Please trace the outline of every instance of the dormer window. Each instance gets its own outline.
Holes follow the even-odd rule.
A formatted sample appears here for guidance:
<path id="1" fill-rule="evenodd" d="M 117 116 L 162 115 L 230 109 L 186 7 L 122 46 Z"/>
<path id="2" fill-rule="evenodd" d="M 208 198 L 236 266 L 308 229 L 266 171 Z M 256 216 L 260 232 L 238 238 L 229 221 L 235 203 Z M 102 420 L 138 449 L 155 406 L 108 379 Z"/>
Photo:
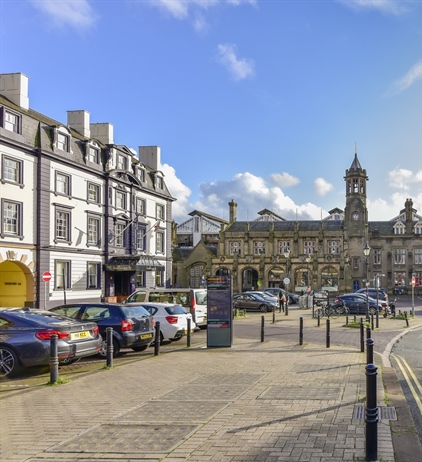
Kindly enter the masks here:
<path id="1" fill-rule="evenodd" d="M 123 156 L 118 154 L 117 157 L 117 166 L 116 164 L 117 169 L 124 170 L 126 170 L 126 158 Z"/>
<path id="2" fill-rule="evenodd" d="M 139 168 L 138 171 L 138 177 L 141 182 L 145 182 L 145 169 L 141 168 Z"/>
<path id="3" fill-rule="evenodd" d="M 19 115 L 8 110 L 4 110 L 4 128 L 7 130 L 12 131 L 16 133 L 20 133 L 21 131 L 21 118 Z"/>
<path id="4" fill-rule="evenodd" d="M 394 234 L 396 235 L 400 235 L 405 234 L 405 226 L 402 222 L 398 221 L 394 226 Z"/>
<path id="5" fill-rule="evenodd" d="M 422 221 L 419 221 L 419 222 L 415 224 L 414 229 L 414 233 L 416 234 L 420 234 L 418 235 L 422 234 Z"/>
<path id="6" fill-rule="evenodd" d="M 88 161 L 97 164 L 99 163 L 99 150 L 97 147 L 93 146 L 90 145 L 88 151 Z"/>
<path id="7" fill-rule="evenodd" d="M 164 189 L 164 182 L 163 177 L 159 176 L 157 176 L 156 181 L 156 185 L 158 189 Z"/>
<path id="8" fill-rule="evenodd" d="M 70 134 L 68 130 L 64 127 L 58 127 L 55 131 L 55 146 L 57 150 L 63 151 L 69 153 L 71 152 L 70 147 Z"/>

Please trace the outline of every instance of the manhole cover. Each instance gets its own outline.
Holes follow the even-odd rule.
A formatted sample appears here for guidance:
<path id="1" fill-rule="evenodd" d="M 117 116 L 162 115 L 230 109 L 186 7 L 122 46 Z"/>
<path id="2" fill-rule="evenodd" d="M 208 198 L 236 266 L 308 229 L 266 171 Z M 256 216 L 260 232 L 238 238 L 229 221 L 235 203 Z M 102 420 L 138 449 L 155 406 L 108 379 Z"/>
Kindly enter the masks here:
<path id="1" fill-rule="evenodd" d="M 154 400 L 146 403 L 122 415 L 118 416 L 115 420 L 119 421 L 144 422 L 149 422 L 153 419 L 154 422 L 167 422 L 171 421 L 176 422 L 206 422 L 217 412 L 227 406 L 227 402 L 217 401 L 174 401 Z"/>
<path id="2" fill-rule="evenodd" d="M 378 412 L 379 420 L 397 420 L 397 416 L 396 411 L 394 407 L 378 407 Z M 363 406 L 357 406 L 354 408 L 352 420 L 353 419 L 358 420 L 365 420 L 365 407 Z"/>
<path id="3" fill-rule="evenodd" d="M 232 400 L 236 398 L 246 390 L 250 386 L 246 385 L 236 384 L 218 384 L 214 385 L 189 385 L 181 387 L 157 398 L 157 400 L 169 400 L 174 398 L 177 395 L 179 400 L 193 401 L 214 400 Z"/>
<path id="4" fill-rule="evenodd" d="M 241 373 L 237 374 L 219 374 L 207 375 L 199 377 L 190 382 L 191 385 L 203 384 L 212 385 L 229 384 L 233 384 L 252 385 L 259 381 L 266 374 L 254 374 Z"/>
<path id="5" fill-rule="evenodd" d="M 339 400 L 342 388 L 338 387 L 319 387 L 315 388 L 299 387 L 270 386 L 267 390 L 260 395 L 257 399 L 276 400 Z"/>
<path id="6" fill-rule="evenodd" d="M 131 424 L 122 422 L 120 423 L 109 423 L 96 426 L 80 435 L 76 436 L 49 449 L 45 452 L 95 453 L 97 452 L 106 453 L 117 453 L 121 454 L 132 453 L 146 453 L 169 452 L 179 445 L 195 431 L 198 427 L 197 425 Z"/>

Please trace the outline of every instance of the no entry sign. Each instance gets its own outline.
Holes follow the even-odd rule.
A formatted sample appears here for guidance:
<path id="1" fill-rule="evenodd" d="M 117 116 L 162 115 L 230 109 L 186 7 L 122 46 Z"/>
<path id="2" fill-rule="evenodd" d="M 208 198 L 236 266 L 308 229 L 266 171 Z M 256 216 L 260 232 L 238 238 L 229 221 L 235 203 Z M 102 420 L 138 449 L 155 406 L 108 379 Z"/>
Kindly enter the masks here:
<path id="1" fill-rule="evenodd" d="M 47 271 L 42 274 L 42 278 L 44 282 L 49 282 L 51 280 L 52 276 L 50 272 Z"/>

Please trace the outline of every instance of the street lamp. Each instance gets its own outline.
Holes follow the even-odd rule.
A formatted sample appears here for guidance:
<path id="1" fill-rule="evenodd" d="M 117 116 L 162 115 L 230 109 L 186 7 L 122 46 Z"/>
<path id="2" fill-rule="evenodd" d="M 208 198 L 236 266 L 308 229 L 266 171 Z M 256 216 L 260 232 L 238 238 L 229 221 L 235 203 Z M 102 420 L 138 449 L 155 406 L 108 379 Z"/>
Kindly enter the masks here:
<path id="1" fill-rule="evenodd" d="M 370 254 L 371 249 L 367 241 L 364 247 L 363 252 L 365 256 L 366 262 L 366 318 L 369 319 L 369 296 L 368 291 L 369 287 L 368 272 L 368 264 L 369 266 L 368 258 Z"/>

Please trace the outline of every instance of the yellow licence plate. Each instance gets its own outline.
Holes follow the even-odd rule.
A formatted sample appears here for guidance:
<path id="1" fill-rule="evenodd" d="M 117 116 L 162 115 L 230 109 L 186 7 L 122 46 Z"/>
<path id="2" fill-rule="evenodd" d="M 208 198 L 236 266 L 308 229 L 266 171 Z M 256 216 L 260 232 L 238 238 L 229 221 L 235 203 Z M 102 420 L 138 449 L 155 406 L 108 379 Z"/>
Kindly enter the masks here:
<path id="1" fill-rule="evenodd" d="M 70 339 L 72 340 L 77 339 L 86 338 L 90 337 L 90 335 L 89 331 L 81 331 L 83 332 L 71 333 L 70 335 Z"/>
<path id="2" fill-rule="evenodd" d="M 141 334 L 140 337 L 141 339 L 145 339 L 153 337 L 152 336 L 151 332 L 150 334 Z"/>

